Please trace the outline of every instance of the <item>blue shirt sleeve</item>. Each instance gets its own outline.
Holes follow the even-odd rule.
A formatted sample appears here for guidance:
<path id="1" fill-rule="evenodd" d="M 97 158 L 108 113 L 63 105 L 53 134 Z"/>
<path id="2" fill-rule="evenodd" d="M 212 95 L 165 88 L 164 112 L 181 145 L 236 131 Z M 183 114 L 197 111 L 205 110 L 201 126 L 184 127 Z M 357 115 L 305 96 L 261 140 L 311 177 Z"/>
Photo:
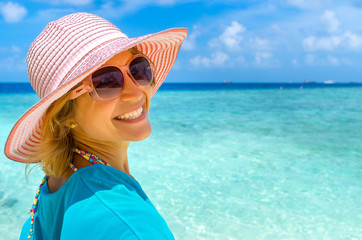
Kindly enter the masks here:
<path id="1" fill-rule="evenodd" d="M 31 220 L 30 216 L 24 224 L 22 228 L 21 234 L 20 235 L 19 240 L 23 240 L 28 239 L 28 235 L 30 231 L 31 225 L 30 223 L 32 222 L 30 222 Z"/>

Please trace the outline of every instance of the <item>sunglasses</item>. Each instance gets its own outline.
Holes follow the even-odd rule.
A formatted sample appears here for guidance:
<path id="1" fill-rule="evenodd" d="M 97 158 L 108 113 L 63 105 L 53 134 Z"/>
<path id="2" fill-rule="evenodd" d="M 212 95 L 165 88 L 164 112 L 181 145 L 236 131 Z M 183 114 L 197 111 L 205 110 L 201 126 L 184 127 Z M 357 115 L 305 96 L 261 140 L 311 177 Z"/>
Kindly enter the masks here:
<path id="1" fill-rule="evenodd" d="M 70 100 L 74 99 L 87 92 L 89 92 L 90 96 L 96 101 L 101 102 L 109 101 L 115 99 L 121 95 L 122 90 L 124 86 L 124 82 L 125 74 L 129 76 L 137 86 L 144 87 L 150 85 L 154 77 L 154 73 L 153 66 L 151 62 L 145 55 L 141 54 L 136 54 L 123 66 L 104 66 L 94 72 L 83 80 L 83 84 L 77 88 L 72 91 L 69 98 Z"/>

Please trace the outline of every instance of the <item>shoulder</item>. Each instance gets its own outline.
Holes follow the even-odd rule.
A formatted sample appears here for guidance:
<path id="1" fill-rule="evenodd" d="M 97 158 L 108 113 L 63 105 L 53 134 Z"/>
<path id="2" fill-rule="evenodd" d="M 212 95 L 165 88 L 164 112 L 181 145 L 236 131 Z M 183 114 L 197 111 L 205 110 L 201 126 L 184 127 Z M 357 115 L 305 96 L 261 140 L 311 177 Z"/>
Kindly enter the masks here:
<path id="1" fill-rule="evenodd" d="M 93 234 L 104 239 L 174 239 L 165 221 L 143 191 L 137 181 L 133 179 L 125 173 L 120 173 L 104 166 L 95 168 L 77 173 L 81 179 L 83 187 L 87 188 L 92 194 L 88 197 L 80 201 L 74 203 L 65 211 L 62 232 L 62 238 L 67 239 L 65 236 L 71 237 L 75 239 L 74 232 L 82 233 L 81 239 L 85 238 L 84 234 L 91 238 Z"/>
<path id="2" fill-rule="evenodd" d="M 126 173 L 120 171 L 112 167 L 96 164 L 80 169 L 72 175 L 76 175 L 77 180 L 81 180 L 77 184 L 83 184 L 92 191 L 96 192 L 97 191 L 110 189 L 117 185 L 124 185 L 128 189 L 132 191 L 136 191 L 142 198 L 147 198 L 140 185 L 136 180 L 131 177 Z"/>

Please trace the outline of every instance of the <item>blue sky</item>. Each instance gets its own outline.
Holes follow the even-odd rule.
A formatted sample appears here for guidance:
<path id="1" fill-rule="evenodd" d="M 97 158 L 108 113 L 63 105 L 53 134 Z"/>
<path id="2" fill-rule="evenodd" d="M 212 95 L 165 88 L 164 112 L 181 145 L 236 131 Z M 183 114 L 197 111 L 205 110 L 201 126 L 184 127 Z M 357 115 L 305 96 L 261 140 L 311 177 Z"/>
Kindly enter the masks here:
<path id="1" fill-rule="evenodd" d="M 49 21 L 55 20 L 70 13 L 82 11 L 93 13 L 105 18 L 117 26 L 130 37 L 136 37 L 174 27 L 187 27 L 190 34 L 179 52 L 179 56 L 172 71 L 166 79 L 167 82 L 221 82 L 225 80 L 236 82 L 301 82 L 305 80 L 321 82 L 328 80 L 339 82 L 362 82 L 362 20 L 362 0 L 333 1 L 329 0 L 300 0 L 268 1 L 248 0 L 244 1 L 228 0 L 210 0 L 206 1 L 188 0 L 121 0 L 117 1 L 99 0 L 39 0 L 15 1 L 0 1 L 0 82 L 15 82 L 28 81 L 25 61 L 28 47 Z"/>

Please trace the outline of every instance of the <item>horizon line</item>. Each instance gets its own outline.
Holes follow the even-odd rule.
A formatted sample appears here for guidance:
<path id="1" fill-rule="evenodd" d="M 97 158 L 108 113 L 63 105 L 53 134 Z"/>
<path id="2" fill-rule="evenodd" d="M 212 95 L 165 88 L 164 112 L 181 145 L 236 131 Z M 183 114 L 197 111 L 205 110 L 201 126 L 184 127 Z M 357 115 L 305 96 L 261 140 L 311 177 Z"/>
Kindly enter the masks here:
<path id="1" fill-rule="evenodd" d="M 306 84 L 310 85 L 317 84 L 361 84 L 362 82 L 362 81 L 358 81 L 340 82 L 335 81 L 329 82 L 328 80 L 326 81 L 311 81 L 305 82 L 307 81 L 297 82 L 268 82 L 256 81 L 248 82 L 234 81 L 206 82 L 164 82 L 161 84 L 235 84 L 233 83 L 240 84 L 255 84 L 253 83 L 262 84 Z M 27 84 L 31 85 L 30 82 L 1 82 L 0 80 L 0 84 Z"/>

